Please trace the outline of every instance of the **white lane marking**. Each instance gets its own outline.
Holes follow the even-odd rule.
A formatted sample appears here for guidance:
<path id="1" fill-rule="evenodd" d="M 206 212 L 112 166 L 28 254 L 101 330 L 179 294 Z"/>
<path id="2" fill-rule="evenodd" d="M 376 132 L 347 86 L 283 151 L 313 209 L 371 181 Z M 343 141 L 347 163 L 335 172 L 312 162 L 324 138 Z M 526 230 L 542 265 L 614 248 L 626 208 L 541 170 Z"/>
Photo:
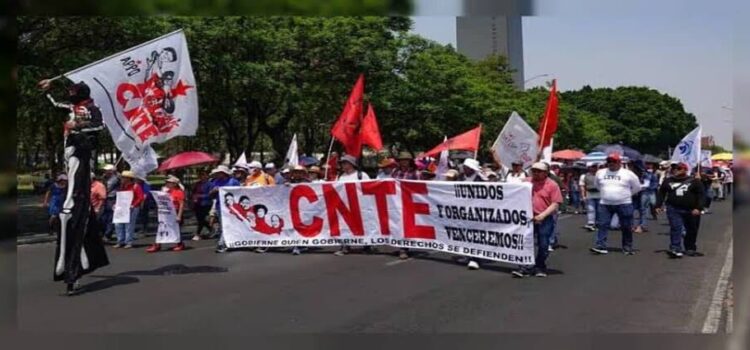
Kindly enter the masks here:
<path id="1" fill-rule="evenodd" d="M 719 325 L 724 307 L 729 279 L 732 271 L 733 253 L 733 240 L 730 239 L 729 245 L 724 264 L 721 271 L 704 324 L 703 323 L 702 333 L 718 333 Z"/>

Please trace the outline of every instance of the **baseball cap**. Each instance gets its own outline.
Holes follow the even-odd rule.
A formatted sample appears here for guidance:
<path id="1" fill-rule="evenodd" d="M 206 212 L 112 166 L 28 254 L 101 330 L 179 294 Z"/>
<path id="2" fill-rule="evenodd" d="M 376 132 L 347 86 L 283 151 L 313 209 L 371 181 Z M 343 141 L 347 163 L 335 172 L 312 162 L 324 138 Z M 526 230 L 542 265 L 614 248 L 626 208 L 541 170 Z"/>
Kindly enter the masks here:
<path id="1" fill-rule="evenodd" d="M 538 163 L 534 163 L 531 168 L 532 169 L 543 171 L 545 172 L 549 170 L 547 164 L 542 162 L 536 162 Z"/>
<path id="2" fill-rule="evenodd" d="M 344 155 L 339 162 L 348 162 L 353 165 L 356 166 L 357 164 L 357 160 L 354 156 L 348 155 Z"/>
<path id="3" fill-rule="evenodd" d="M 267 169 L 276 169 L 275 164 L 271 162 L 268 163 L 267 162 L 264 168 Z"/>
<path id="4" fill-rule="evenodd" d="M 607 162 L 621 162 L 621 156 L 617 153 L 611 153 L 606 157 Z"/>
<path id="5" fill-rule="evenodd" d="M 248 168 L 251 169 L 259 169 L 263 168 L 262 164 L 258 161 L 252 161 L 252 162 L 248 164 Z"/>

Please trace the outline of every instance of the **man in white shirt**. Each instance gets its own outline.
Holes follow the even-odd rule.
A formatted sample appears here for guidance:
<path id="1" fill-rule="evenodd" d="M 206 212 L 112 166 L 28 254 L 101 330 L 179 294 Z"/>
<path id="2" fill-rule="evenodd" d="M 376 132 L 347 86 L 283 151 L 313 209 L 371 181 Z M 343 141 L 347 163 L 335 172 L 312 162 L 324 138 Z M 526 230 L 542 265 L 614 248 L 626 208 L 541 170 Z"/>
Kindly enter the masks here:
<path id="1" fill-rule="evenodd" d="M 623 168 L 619 154 L 614 153 L 607 156 L 607 168 L 599 170 L 596 175 L 596 185 L 600 193 L 600 201 L 598 215 L 598 231 L 595 246 L 590 250 L 597 254 L 608 254 L 606 243 L 610 222 L 614 213 L 618 216 L 622 233 L 622 250 L 627 255 L 633 255 L 632 221 L 634 209 L 631 198 L 641 190 L 640 179 L 631 171 Z"/>
<path id="2" fill-rule="evenodd" d="M 337 178 L 337 182 L 354 182 L 366 180 L 370 180 L 368 174 L 357 169 L 357 158 L 350 155 L 344 155 L 339 162 L 339 166 L 343 171 Z M 343 245 L 333 254 L 337 256 L 342 256 L 349 253 L 349 246 Z M 371 252 L 374 250 L 369 246 L 364 246 L 364 252 Z"/>
<path id="3" fill-rule="evenodd" d="M 579 182 L 579 186 L 581 190 L 583 200 L 585 201 L 587 210 L 587 224 L 583 227 L 591 231 L 596 231 L 596 221 L 600 198 L 600 194 L 598 189 L 596 186 L 596 176 L 598 169 L 598 164 L 591 162 L 587 163 L 588 172 L 581 175 Z"/>

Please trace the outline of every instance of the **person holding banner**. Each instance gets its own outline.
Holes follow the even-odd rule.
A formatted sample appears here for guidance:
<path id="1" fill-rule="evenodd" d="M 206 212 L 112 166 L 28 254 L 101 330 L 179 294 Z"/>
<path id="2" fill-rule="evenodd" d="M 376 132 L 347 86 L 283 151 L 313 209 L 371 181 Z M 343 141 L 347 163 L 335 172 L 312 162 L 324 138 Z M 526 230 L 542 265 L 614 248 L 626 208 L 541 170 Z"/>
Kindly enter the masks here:
<path id="1" fill-rule="evenodd" d="M 640 180 L 632 171 L 623 168 L 620 155 L 616 153 L 612 153 L 606 158 L 607 168 L 599 170 L 596 175 L 596 183 L 601 195 L 598 216 L 598 231 L 594 247 L 590 248 L 591 252 L 602 255 L 608 253 L 607 246 L 607 237 L 612 216 L 616 214 L 619 220 L 619 224 L 622 230 L 622 250 L 625 255 L 634 255 L 632 225 L 634 208 L 632 201 L 633 196 L 641 190 Z"/>
<path id="2" fill-rule="evenodd" d="M 249 168 L 247 164 L 236 164 L 233 168 L 233 177 L 236 179 L 241 183 L 245 183 L 249 173 Z"/>
<path id="3" fill-rule="evenodd" d="M 519 269 L 512 272 L 513 277 L 522 278 L 526 276 L 547 277 L 547 268 L 546 261 L 549 255 L 550 240 L 554 230 L 554 216 L 563 200 L 561 191 L 559 186 L 549 178 L 549 168 L 545 163 L 539 162 L 533 165 L 531 169 L 532 174 L 531 179 L 526 180 L 532 184 L 532 200 L 534 231 L 537 243 L 537 252 L 534 266 L 524 266 Z"/>
<path id="4" fill-rule="evenodd" d="M 675 176 L 669 178 L 659 187 L 657 205 L 658 211 L 662 212 L 665 203 L 667 207 L 666 211 L 670 226 L 670 244 L 668 253 L 671 258 L 680 258 L 684 255 L 693 256 L 702 256 L 702 253 L 697 252 L 696 240 L 700 224 L 701 211 L 705 202 L 703 197 L 705 193 L 701 179 L 688 176 L 688 164 L 682 163 L 677 166 Z M 683 242 L 685 250 L 683 251 Z M 683 239 L 683 231 L 685 234 Z"/>
<path id="5" fill-rule="evenodd" d="M 339 166 L 342 170 L 342 174 L 339 174 L 336 181 L 341 182 L 354 182 L 366 180 L 371 180 L 368 174 L 362 171 L 357 168 L 357 160 L 354 156 L 345 154 L 341 158 L 339 162 Z M 340 256 L 345 255 L 349 253 L 349 246 L 342 245 L 339 250 L 335 251 L 333 255 Z M 372 246 L 365 246 L 364 251 L 369 253 L 373 251 Z"/>
<path id="6" fill-rule="evenodd" d="M 378 171 L 376 179 L 386 179 L 393 178 L 393 174 L 398 166 L 398 163 L 394 159 L 390 158 L 385 158 L 378 163 Z"/>
<path id="7" fill-rule="evenodd" d="M 460 174 L 459 181 L 474 182 L 486 182 L 488 179 L 482 170 L 478 161 L 472 158 L 466 158 L 461 166 L 462 174 Z M 476 270 L 480 268 L 479 262 L 482 260 L 473 258 L 461 257 L 458 259 L 458 263 L 466 263 L 469 270 Z"/>
<path id="8" fill-rule="evenodd" d="M 413 157 L 408 151 L 403 151 L 399 153 L 397 158 L 398 164 L 398 168 L 391 173 L 391 177 L 395 179 L 410 180 L 420 180 L 419 175 L 416 168 L 416 164 L 414 161 Z"/>
<path id="9" fill-rule="evenodd" d="M 275 185 L 275 179 L 264 172 L 263 171 L 261 162 L 256 161 L 252 161 L 248 166 L 250 173 L 247 177 L 244 183 L 244 186 L 249 187 L 258 187 L 271 185 Z"/>
<path id="10" fill-rule="evenodd" d="M 224 187 L 239 187 L 240 185 L 239 181 L 232 177 L 228 167 L 223 165 L 221 165 L 210 172 L 213 177 L 211 189 L 209 192 L 210 197 L 213 199 L 215 204 L 212 215 L 218 225 L 217 233 L 219 237 L 219 241 L 217 243 L 216 253 L 224 253 L 227 251 L 222 232 L 221 224 L 220 203 L 221 199 L 218 197 L 219 193 L 219 188 Z"/>
<path id="11" fill-rule="evenodd" d="M 165 183 L 166 188 L 166 192 L 170 197 L 175 211 L 178 228 L 182 226 L 183 220 L 185 194 L 180 185 L 180 179 L 170 174 Z M 185 245 L 182 241 L 180 233 L 178 234 L 179 242 L 170 250 L 179 252 L 185 249 Z M 149 253 L 157 252 L 161 250 L 161 244 L 155 243 L 145 250 Z"/>
<path id="12" fill-rule="evenodd" d="M 270 162 L 267 162 L 264 167 L 265 173 L 269 176 L 274 179 L 274 184 L 284 184 L 285 180 L 276 167 L 274 163 Z"/>
<path id="13" fill-rule="evenodd" d="M 117 242 L 114 246 L 114 248 L 123 248 L 128 249 L 133 248 L 134 234 L 137 218 L 138 218 L 139 210 L 145 199 L 145 196 L 141 187 L 136 181 L 136 175 L 131 171 L 124 171 L 121 176 L 121 186 L 120 191 L 129 192 L 133 192 L 132 200 L 130 210 L 130 220 L 126 223 L 119 223 L 115 224 L 115 228 L 117 236 Z"/>

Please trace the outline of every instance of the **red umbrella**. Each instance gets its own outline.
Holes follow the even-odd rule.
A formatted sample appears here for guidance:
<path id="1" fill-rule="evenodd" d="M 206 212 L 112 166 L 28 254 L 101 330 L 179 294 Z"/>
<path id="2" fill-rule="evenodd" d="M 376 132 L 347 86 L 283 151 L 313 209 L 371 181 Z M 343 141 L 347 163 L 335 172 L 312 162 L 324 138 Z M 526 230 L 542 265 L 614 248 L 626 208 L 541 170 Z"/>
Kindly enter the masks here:
<path id="1" fill-rule="evenodd" d="M 197 165 L 218 162 L 219 160 L 215 157 L 207 153 L 194 151 L 180 153 L 164 161 L 157 170 L 158 171 L 163 172 L 169 170 L 187 167 Z"/>
<path id="2" fill-rule="evenodd" d="M 586 156 L 586 154 L 580 151 L 574 150 L 560 150 L 562 151 L 553 152 L 551 156 L 554 159 L 573 160 L 577 160 L 582 158 Z"/>

